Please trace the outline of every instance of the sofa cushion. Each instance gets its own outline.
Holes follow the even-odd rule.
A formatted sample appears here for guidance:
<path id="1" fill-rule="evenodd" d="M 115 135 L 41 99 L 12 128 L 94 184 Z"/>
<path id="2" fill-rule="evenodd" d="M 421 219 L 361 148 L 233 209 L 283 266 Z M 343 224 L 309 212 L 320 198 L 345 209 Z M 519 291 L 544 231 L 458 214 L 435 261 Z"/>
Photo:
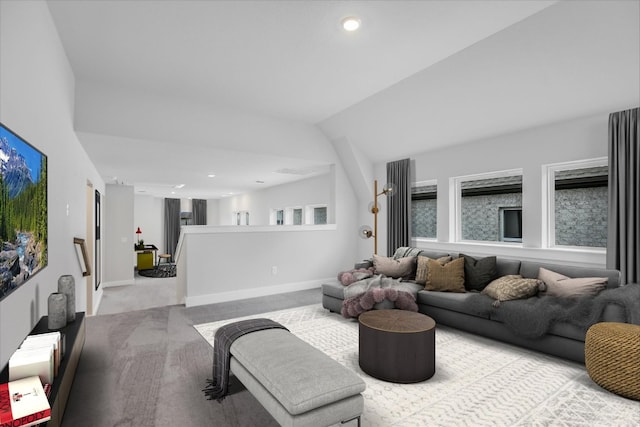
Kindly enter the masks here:
<path id="1" fill-rule="evenodd" d="M 540 267 L 539 271 L 538 278 L 544 282 L 546 286 L 546 290 L 543 294 L 559 297 L 564 297 L 568 298 L 589 295 L 595 295 L 606 288 L 607 277 L 585 277 L 571 278 L 556 272 Z"/>
<path id="2" fill-rule="evenodd" d="M 498 278 L 485 287 L 481 293 L 499 301 L 504 301 L 527 298 L 537 294 L 541 282 L 537 279 L 524 278 L 518 275 L 509 275 Z"/>
<path id="3" fill-rule="evenodd" d="M 353 371 L 340 364 L 324 353 L 284 329 L 269 329 L 244 335 L 235 340 L 230 349 L 233 358 L 239 363 L 267 390 L 271 393 L 290 414 L 297 415 L 349 397 L 363 392 L 366 386 L 363 380 Z"/>
<path id="4" fill-rule="evenodd" d="M 327 281 L 322 284 L 322 294 L 331 296 L 335 298 L 344 299 L 344 291 L 345 287 L 337 279 L 332 281 Z"/>
<path id="5" fill-rule="evenodd" d="M 427 278 L 425 286 L 425 290 L 449 292 L 466 292 L 464 285 L 464 258 L 459 258 L 443 265 L 437 261 L 431 259 L 427 260 Z"/>
<path id="6" fill-rule="evenodd" d="M 478 259 L 468 255 L 460 254 L 460 257 L 464 258 L 464 271 L 465 281 L 464 285 L 467 290 L 475 290 L 480 291 L 486 287 L 489 283 L 497 277 L 496 256 L 490 256 Z"/>
<path id="7" fill-rule="evenodd" d="M 488 319 L 489 317 L 489 312 L 478 313 L 470 310 L 467 301 L 474 293 L 462 293 L 444 292 L 421 290 L 417 295 L 417 302 L 421 305 L 436 307 L 461 313 L 482 317 Z M 428 316 L 429 313 L 429 308 L 427 307 L 425 311 Z"/>
<path id="8" fill-rule="evenodd" d="M 400 258 L 396 260 L 392 258 L 375 255 L 373 257 L 374 270 L 376 274 L 381 274 L 388 277 L 408 279 L 415 275 L 416 261 L 416 256 Z"/>
<path id="9" fill-rule="evenodd" d="M 496 265 L 496 278 L 508 275 L 515 275 L 520 274 L 521 261 L 519 260 L 501 258 L 497 258 Z"/>
<path id="10" fill-rule="evenodd" d="M 415 279 L 416 283 L 424 285 L 426 284 L 428 269 L 428 260 L 433 259 L 425 256 L 419 255 L 417 259 L 417 263 L 416 274 Z M 435 260 L 443 265 L 451 261 L 453 259 L 449 256 L 439 258 Z"/>

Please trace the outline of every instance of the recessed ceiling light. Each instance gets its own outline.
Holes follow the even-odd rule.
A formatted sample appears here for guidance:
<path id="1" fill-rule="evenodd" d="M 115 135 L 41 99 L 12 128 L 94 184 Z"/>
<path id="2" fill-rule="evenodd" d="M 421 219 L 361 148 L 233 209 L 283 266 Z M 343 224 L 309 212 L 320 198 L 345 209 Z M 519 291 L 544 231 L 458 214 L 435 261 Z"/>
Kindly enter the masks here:
<path id="1" fill-rule="evenodd" d="M 207 177 L 212 178 L 213 178 L 217 175 L 213 174 L 208 174 Z"/>
<path id="2" fill-rule="evenodd" d="M 176 189 L 180 189 L 184 187 L 186 185 L 184 184 L 177 184 L 179 185 L 175 185 L 174 188 Z"/>
<path id="3" fill-rule="evenodd" d="M 342 27 L 347 31 L 351 32 L 355 31 L 360 27 L 361 23 L 361 22 L 358 18 L 354 17 L 347 17 L 342 20 Z"/>

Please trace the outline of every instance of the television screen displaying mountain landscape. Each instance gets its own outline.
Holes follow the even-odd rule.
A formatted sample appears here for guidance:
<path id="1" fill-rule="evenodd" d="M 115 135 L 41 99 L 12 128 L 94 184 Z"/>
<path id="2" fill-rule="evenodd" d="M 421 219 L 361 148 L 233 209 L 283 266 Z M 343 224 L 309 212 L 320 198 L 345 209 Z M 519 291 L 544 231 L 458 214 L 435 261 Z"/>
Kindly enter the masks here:
<path id="1" fill-rule="evenodd" d="M 0 293 L 0 301 L 24 283 L 47 265 L 47 157 L 0 123 Z"/>

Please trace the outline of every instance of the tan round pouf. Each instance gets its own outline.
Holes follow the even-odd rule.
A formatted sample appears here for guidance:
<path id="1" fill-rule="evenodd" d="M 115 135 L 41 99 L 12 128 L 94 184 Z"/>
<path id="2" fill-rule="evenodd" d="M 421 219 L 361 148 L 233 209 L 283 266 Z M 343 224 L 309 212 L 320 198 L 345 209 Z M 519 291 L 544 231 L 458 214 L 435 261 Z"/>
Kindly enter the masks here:
<path id="1" fill-rule="evenodd" d="M 605 389 L 622 396 L 640 401 L 640 325 L 611 322 L 603 322 L 592 325 L 587 332 L 585 342 L 585 365 L 588 373 L 592 380 Z"/>

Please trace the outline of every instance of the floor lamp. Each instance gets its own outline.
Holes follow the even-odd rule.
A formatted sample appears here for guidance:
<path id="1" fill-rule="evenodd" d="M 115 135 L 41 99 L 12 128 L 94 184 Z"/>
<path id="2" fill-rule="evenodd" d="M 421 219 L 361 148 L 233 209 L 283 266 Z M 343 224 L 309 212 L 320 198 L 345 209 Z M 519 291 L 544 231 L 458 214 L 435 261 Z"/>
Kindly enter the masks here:
<path id="1" fill-rule="evenodd" d="M 374 199 L 370 206 L 370 211 L 374 216 L 374 226 L 373 230 L 368 226 L 362 226 L 359 232 L 361 237 L 367 239 L 373 237 L 374 239 L 374 255 L 377 255 L 377 230 L 379 207 L 378 201 L 378 197 L 382 195 L 390 196 L 393 191 L 392 185 L 388 184 L 385 185 L 380 193 L 378 193 L 378 184 L 377 180 L 374 180 Z"/>

